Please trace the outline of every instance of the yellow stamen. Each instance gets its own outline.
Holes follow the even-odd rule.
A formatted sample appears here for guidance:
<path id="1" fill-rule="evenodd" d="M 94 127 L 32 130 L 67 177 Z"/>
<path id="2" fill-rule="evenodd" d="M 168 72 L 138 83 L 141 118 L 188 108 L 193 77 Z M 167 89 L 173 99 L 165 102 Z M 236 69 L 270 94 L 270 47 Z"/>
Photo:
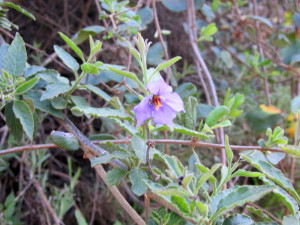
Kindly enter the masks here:
<path id="1" fill-rule="evenodd" d="M 160 98 L 158 95 L 153 95 L 152 102 L 154 104 L 155 110 L 158 110 L 162 105 Z"/>

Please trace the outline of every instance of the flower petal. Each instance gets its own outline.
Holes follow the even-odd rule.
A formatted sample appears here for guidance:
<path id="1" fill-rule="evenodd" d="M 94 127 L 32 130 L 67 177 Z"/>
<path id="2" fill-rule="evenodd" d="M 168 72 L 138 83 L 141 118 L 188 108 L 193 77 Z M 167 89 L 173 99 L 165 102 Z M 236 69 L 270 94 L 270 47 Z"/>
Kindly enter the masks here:
<path id="1" fill-rule="evenodd" d="M 152 112 L 152 116 L 155 123 L 160 124 L 168 125 L 172 125 L 173 121 L 173 120 L 176 116 L 176 110 L 175 112 L 172 108 L 165 104 L 157 110 L 153 110 Z"/>
<path id="2" fill-rule="evenodd" d="M 143 123 L 143 122 L 152 117 L 152 112 L 153 108 L 149 103 L 151 96 L 149 96 L 145 98 L 136 106 L 135 106 L 133 110 L 134 110 L 137 122 L 137 127 L 141 126 Z"/>
<path id="3" fill-rule="evenodd" d="M 166 93 L 171 93 L 172 91 L 172 87 L 165 83 L 166 82 L 162 79 L 159 80 L 154 82 L 149 83 L 147 86 L 148 91 L 149 91 L 154 95 L 164 95 Z"/>
<path id="4" fill-rule="evenodd" d="M 184 104 L 181 98 L 178 94 L 173 92 L 174 93 L 167 93 L 162 96 L 162 104 L 166 104 L 170 107 L 177 112 L 185 111 L 184 108 Z"/>

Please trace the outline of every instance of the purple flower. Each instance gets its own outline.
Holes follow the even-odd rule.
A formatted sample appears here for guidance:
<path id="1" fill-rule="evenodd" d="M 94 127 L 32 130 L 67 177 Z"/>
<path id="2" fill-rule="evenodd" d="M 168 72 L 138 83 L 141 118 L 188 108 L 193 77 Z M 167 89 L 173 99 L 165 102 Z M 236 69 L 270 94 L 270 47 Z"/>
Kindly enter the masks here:
<path id="1" fill-rule="evenodd" d="M 177 93 L 172 92 L 172 87 L 165 83 L 163 79 L 157 80 L 159 81 L 152 82 L 147 85 L 147 89 L 151 94 L 143 99 L 138 105 L 134 107 L 134 111 L 136 116 L 137 126 L 142 126 L 143 122 L 153 117 L 154 122 L 158 124 L 172 125 L 173 120 L 176 116 L 176 113 L 179 112 L 184 111 L 184 105 L 182 100 Z"/>

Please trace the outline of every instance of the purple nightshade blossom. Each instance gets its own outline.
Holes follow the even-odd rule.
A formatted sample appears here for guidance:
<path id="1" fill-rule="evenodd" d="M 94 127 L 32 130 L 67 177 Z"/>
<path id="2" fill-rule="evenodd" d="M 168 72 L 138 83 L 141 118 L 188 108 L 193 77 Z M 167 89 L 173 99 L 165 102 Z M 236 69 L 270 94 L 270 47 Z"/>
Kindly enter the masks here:
<path id="1" fill-rule="evenodd" d="M 142 126 L 143 122 L 151 118 L 153 118 L 154 123 L 161 124 L 171 126 L 175 117 L 177 112 L 181 112 L 184 111 L 184 105 L 182 100 L 177 93 L 172 92 L 172 87 L 165 83 L 163 79 L 157 80 L 159 81 L 152 82 L 147 85 L 147 89 L 151 94 L 143 99 L 138 105 L 134 107 L 134 110 L 137 122 L 137 127 Z"/>

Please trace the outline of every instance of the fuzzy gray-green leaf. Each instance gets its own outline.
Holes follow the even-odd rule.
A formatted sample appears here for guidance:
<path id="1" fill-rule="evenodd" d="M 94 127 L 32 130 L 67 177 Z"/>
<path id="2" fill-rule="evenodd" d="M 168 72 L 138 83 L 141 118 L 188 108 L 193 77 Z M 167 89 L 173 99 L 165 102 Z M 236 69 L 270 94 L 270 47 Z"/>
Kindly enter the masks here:
<path id="1" fill-rule="evenodd" d="M 271 191 L 276 187 L 272 185 L 268 185 L 254 186 L 247 185 L 243 186 L 237 186 L 233 188 L 223 191 L 223 192 L 227 193 L 225 195 L 221 195 L 221 191 L 215 198 L 211 200 L 211 204 L 215 204 L 217 208 L 213 207 L 216 211 L 212 216 L 211 218 L 214 219 L 230 211 L 235 207 L 238 206 L 242 206 L 247 203 L 250 202 L 254 202 L 258 200 L 264 196 L 265 195 L 271 192 Z M 211 206 L 210 204 L 210 208 L 211 210 Z"/>
<path id="2" fill-rule="evenodd" d="M 52 142 L 57 145 L 63 149 L 70 150 L 77 150 L 79 149 L 79 145 L 78 141 L 74 135 L 73 134 L 57 131 L 52 131 L 50 135 Z"/>
<path id="3" fill-rule="evenodd" d="M 68 53 L 62 48 L 56 45 L 54 45 L 54 49 L 57 54 L 61 60 L 62 60 L 65 65 L 73 71 L 78 71 L 79 67 L 79 65 L 77 61 Z"/>
<path id="4" fill-rule="evenodd" d="M 12 42 L 10 46 L 8 47 L 5 59 L 5 64 L 4 68 L 10 75 L 14 76 L 18 76 L 23 74 L 25 70 L 27 58 L 26 47 L 25 49 L 25 44 L 21 36 L 17 33 L 15 38 Z"/>
<path id="5" fill-rule="evenodd" d="M 13 111 L 15 115 L 20 121 L 20 122 L 22 125 L 23 129 L 28 137 L 32 140 L 33 138 L 34 128 L 34 124 L 33 115 L 29 107 L 26 102 L 18 100 L 19 101 L 15 101 L 13 107 Z"/>
<path id="6" fill-rule="evenodd" d="M 107 108 L 97 108 L 91 107 L 77 106 L 72 108 L 72 111 L 78 111 L 83 113 L 97 118 L 100 117 L 116 118 L 120 119 L 131 120 L 131 117 L 127 114 L 118 110 Z"/>
<path id="7" fill-rule="evenodd" d="M 143 181 L 143 180 L 148 178 L 147 173 L 142 170 L 137 168 L 134 168 L 130 171 L 129 176 L 129 177 L 131 181 L 132 185 L 132 189 L 133 193 L 139 196 L 143 195 L 147 191 L 148 187 Z"/>
<path id="8" fill-rule="evenodd" d="M 16 94 L 21 95 L 25 93 L 31 89 L 38 83 L 39 79 L 39 77 L 34 77 L 36 78 L 33 78 L 29 80 L 17 87 L 17 89 L 15 91 Z"/>
<path id="9" fill-rule="evenodd" d="M 107 172 L 105 179 L 107 185 L 110 186 L 114 185 L 118 185 L 123 178 L 124 178 L 127 173 L 128 172 L 119 168 L 113 168 L 113 169 Z"/>
<path id="10" fill-rule="evenodd" d="M 243 159 L 244 159 L 257 169 L 263 173 L 264 173 L 266 177 L 273 181 L 287 191 L 291 193 L 298 203 L 300 203 L 300 198 L 297 192 L 294 188 L 292 184 L 289 179 L 285 177 L 283 173 L 281 171 L 270 164 L 257 158 L 253 157 L 250 155 L 241 154 Z"/>

